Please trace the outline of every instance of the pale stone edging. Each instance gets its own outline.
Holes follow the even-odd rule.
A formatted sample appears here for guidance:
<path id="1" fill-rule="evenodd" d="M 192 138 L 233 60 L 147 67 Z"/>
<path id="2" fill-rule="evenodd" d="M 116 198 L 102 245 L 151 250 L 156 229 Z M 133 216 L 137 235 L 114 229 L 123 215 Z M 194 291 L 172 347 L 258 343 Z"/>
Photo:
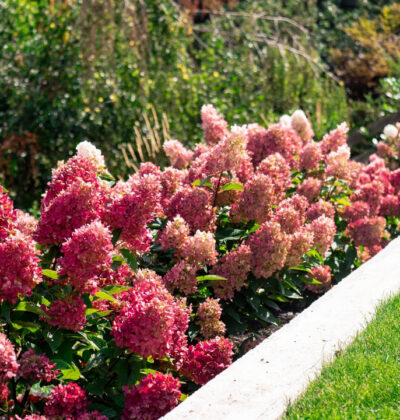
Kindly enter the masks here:
<path id="1" fill-rule="evenodd" d="M 303 392 L 310 380 L 319 374 L 323 363 L 332 360 L 337 350 L 346 346 L 374 315 L 376 307 L 382 300 L 400 291 L 400 238 L 394 240 L 381 252 L 352 273 L 295 318 L 233 364 L 227 369 L 196 392 L 164 417 L 165 420 L 203 420 L 242 419 L 277 420 L 284 414 L 288 401 L 293 401 Z"/>

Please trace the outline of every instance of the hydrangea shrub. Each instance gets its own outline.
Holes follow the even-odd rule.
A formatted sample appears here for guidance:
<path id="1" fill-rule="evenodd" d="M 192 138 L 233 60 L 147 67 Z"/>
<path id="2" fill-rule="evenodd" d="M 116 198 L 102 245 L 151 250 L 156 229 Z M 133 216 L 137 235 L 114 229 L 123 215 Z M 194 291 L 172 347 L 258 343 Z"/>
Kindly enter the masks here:
<path id="1" fill-rule="evenodd" d="M 320 295 L 355 268 L 378 252 L 397 234 L 400 213 L 399 126 L 386 127 L 382 141 L 367 165 L 353 161 L 346 143 L 347 125 L 341 124 L 318 141 L 306 115 L 300 110 L 267 128 L 255 124 L 231 127 L 210 104 L 201 110 L 205 141 L 192 152 L 175 140 L 167 142 L 164 149 L 173 166 L 163 169 L 146 162 L 127 180 L 116 181 L 107 170 L 102 153 L 88 142 L 79 144 L 76 154 L 67 161 L 59 163 L 42 198 L 40 220 L 35 219 L 14 207 L 5 190 L 0 189 L 0 415 L 22 419 L 157 419 L 174 407 L 191 392 L 207 382 L 231 364 L 234 346 L 228 337 L 248 329 L 262 328 L 275 321 L 275 315 L 288 302 Z"/>

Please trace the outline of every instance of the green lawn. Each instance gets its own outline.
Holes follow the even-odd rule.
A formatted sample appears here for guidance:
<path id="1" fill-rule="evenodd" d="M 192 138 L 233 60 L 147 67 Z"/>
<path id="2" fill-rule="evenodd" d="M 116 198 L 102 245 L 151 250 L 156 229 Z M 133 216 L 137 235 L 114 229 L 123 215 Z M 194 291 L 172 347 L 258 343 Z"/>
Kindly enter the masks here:
<path id="1" fill-rule="evenodd" d="M 340 353 L 333 363 L 324 368 L 320 377 L 308 387 L 306 392 L 293 406 L 289 407 L 284 420 L 295 419 L 341 419 L 345 420 L 360 419 L 400 419 L 400 305 L 400 294 L 378 308 L 375 318 L 347 349 Z"/>

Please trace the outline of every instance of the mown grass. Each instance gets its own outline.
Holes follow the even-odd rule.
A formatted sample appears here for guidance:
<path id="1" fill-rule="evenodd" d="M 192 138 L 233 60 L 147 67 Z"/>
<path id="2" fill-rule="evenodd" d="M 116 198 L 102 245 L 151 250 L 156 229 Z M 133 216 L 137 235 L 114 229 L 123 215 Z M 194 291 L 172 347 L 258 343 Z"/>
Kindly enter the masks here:
<path id="1" fill-rule="evenodd" d="M 379 306 L 375 318 L 347 349 L 340 353 L 333 363 L 323 368 L 321 376 L 308 387 L 304 395 L 293 405 L 288 408 L 283 420 L 318 419 L 327 419 L 331 420 L 340 419 L 350 420 L 357 419 L 400 419 L 400 300 L 400 295 Z"/>

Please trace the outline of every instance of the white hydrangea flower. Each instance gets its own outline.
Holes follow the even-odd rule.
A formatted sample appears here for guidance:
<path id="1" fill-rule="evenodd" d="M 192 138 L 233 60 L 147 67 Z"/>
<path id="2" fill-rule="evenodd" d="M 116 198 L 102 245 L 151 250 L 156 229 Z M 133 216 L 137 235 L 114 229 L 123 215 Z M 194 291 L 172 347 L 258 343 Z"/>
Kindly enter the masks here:
<path id="1" fill-rule="evenodd" d="M 84 141 L 80 143 L 76 146 L 77 154 L 90 159 L 96 164 L 98 168 L 103 167 L 105 167 L 105 163 L 104 158 L 100 150 L 97 148 L 91 143 L 87 141 Z"/>
<path id="2" fill-rule="evenodd" d="M 397 137 L 399 133 L 397 128 L 394 125 L 390 124 L 389 124 L 384 127 L 383 134 L 389 139 L 393 139 Z"/>
<path id="3" fill-rule="evenodd" d="M 297 132 L 297 127 L 303 128 L 302 127 L 307 124 L 308 124 L 308 121 L 304 111 L 300 110 L 295 110 L 291 117 L 291 121 L 292 125 L 295 129 Z"/>
<path id="4" fill-rule="evenodd" d="M 290 127 L 291 125 L 291 117 L 289 115 L 285 114 L 283 115 L 282 115 L 279 121 L 280 125 L 284 127 Z"/>

